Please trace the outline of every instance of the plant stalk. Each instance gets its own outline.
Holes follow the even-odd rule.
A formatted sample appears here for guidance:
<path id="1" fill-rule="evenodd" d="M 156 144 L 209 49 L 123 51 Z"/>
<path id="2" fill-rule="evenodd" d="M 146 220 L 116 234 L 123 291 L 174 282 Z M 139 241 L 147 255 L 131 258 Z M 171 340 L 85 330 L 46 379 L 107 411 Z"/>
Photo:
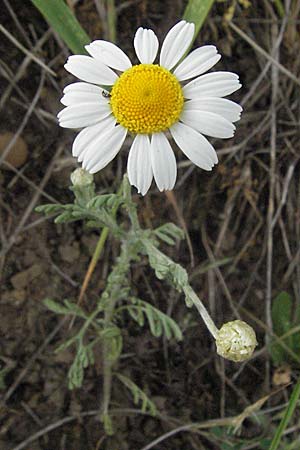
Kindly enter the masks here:
<path id="1" fill-rule="evenodd" d="M 215 339 L 217 338 L 218 332 L 219 331 L 212 319 L 207 310 L 202 302 L 196 294 L 190 285 L 185 286 L 183 290 L 187 298 L 191 300 L 197 309 L 201 316 L 205 324 L 210 332 L 214 338 Z"/>
<path id="2" fill-rule="evenodd" d="M 109 276 L 107 287 L 102 295 L 102 299 L 107 299 L 108 303 L 105 309 L 104 320 L 104 330 L 109 326 L 113 318 L 116 304 L 120 297 L 120 292 L 125 280 L 129 268 L 132 255 L 132 249 L 128 243 L 129 242 L 123 242 L 120 255 L 115 266 Z M 112 368 L 114 361 L 109 358 L 110 350 L 110 341 L 106 338 L 103 342 L 102 352 L 103 356 L 103 390 L 102 413 L 103 416 L 107 416 L 111 397 Z"/>

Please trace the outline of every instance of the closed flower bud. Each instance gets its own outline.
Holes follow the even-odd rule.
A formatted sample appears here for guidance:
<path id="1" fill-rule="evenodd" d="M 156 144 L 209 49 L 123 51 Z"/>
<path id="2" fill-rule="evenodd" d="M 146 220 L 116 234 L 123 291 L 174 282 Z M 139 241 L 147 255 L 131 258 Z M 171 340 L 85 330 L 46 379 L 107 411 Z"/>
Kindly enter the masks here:
<path id="1" fill-rule="evenodd" d="M 85 207 L 88 203 L 95 195 L 95 187 L 94 183 L 93 176 L 85 170 L 81 168 L 78 168 L 72 172 L 70 177 L 73 186 L 69 187 L 73 192 L 75 196 L 75 203 L 81 206 Z"/>
<path id="2" fill-rule="evenodd" d="M 90 185 L 93 183 L 93 175 L 92 175 L 85 170 L 81 168 L 77 168 L 72 172 L 70 177 L 72 183 L 74 187 L 82 187 Z"/>
<path id="3" fill-rule="evenodd" d="M 257 344 L 256 336 L 253 328 L 243 321 L 239 320 L 235 320 L 224 324 L 218 332 L 216 339 L 217 353 L 224 358 L 237 362 L 241 362 L 250 358 Z"/>

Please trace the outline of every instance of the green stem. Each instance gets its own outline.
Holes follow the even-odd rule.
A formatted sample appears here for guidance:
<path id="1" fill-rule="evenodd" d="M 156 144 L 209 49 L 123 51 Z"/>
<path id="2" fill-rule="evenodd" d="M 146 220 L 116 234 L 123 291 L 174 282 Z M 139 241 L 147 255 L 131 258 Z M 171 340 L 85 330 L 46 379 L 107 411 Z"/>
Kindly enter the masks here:
<path id="1" fill-rule="evenodd" d="M 219 331 L 209 314 L 207 310 L 202 302 L 196 294 L 190 285 L 188 285 L 183 288 L 183 290 L 187 298 L 192 301 L 194 305 L 197 309 L 201 316 L 208 329 L 214 338 L 216 339 Z"/>
<path id="2" fill-rule="evenodd" d="M 135 231 L 140 230 L 140 226 L 139 222 L 136 208 L 136 204 L 132 201 L 131 190 L 131 186 L 129 182 L 127 174 L 125 174 L 123 178 L 123 182 L 122 186 L 123 190 L 123 196 L 125 200 L 125 207 L 128 213 L 131 222 L 132 228 Z"/>
<path id="3" fill-rule="evenodd" d="M 146 252 L 148 256 L 150 265 L 155 271 L 157 278 L 162 279 L 167 279 L 171 285 L 181 292 L 185 293 L 187 306 L 191 307 L 193 305 L 196 307 L 208 329 L 214 338 L 216 339 L 219 331 L 202 302 L 191 287 L 188 281 L 188 276 L 185 270 L 171 259 L 154 246 L 152 242 L 145 240 L 143 243 Z"/>
<path id="4" fill-rule="evenodd" d="M 93 254 L 92 259 L 90 264 L 93 265 L 94 268 L 100 257 L 105 244 L 107 238 L 109 233 L 109 231 L 108 227 L 104 227 L 101 232 L 100 236 Z"/>
<path id="5" fill-rule="evenodd" d="M 283 19 L 285 15 L 285 10 L 283 5 L 281 1 L 282 0 L 274 0 L 275 7 L 280 18 Z"/>
<path id="6" fill-rule="evenodd" d="M 103 392 L 102 411 L 103 417 L 108 415 L 109 406 L 111 397 L 112 371 L 113 361 L 109 360 L 108 356 L 110 349 L 110 344 L 106 338 L 103 343 L 102 351 L 103 359 Z M 105 317 L 104 319 L 106 327 L 109 324 L 113 315 L 114 307 L 117 299 L 111 301 L 110 306 L 110 310 L 105 312 Z"/>
<path id="7" fill-rule="evenodd" d="M 133 249 L 129 245 L 127 241 L 122 244 L 121 252 L 116 264 L 113 269 L 108 279 L 107 287 L 102 295 L 102 298 L 109 302 L 105 309 L 104 320 L 104 330 L 109 326 L 113 318 L 115 306 L 120 296 L 120 292 L 129 269 Z M 110 341 L 104 338 L 103 345 L 103 390 L 102 413 L 104 417 L 108 415 L 108 413 L 111 396 L 112 368 L 114 361 L 109 359 L 110 349 Z"/>
<path id="8" fill-rule="evenodd" d="M 108 39 L 112 42 L 116 43 L 116 24 L 117 16 L 116 11 L 115 4 L 114 0 L 107 0 L 107 10 L 108 30 Z"/>
<path id="9" fill-rule="evenodd" d="M 278 446 L 279 446 L 282 436 L 289 422 L 292 417 L 300 396 L 300 378 L 299 378 L 290 398 L 288 406 L 280 423 L 276 431 L 276 433 L 271 443 L 269 450 L 277 450 Z"/>

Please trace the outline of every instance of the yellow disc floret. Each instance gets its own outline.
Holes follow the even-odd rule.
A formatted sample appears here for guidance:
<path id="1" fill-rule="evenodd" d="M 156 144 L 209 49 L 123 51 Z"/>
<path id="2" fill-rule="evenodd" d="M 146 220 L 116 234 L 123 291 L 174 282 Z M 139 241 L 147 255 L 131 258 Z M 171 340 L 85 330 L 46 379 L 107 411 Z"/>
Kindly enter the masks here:
<path id="1" fill-rule="evenodd" d="M 157 65 L 149 64 L 141 64 L 132 67 L 123 73 L 114 85 L 111 92 L 110 104 L 114 115 L 118 123 L 132 132 L 138 134 L 142 134 L 160 132 L 165 130 L 178 121 L 180 115 L 183 107 L 184 99 L 181 87 L 176 77 L 166 69 Z"/>

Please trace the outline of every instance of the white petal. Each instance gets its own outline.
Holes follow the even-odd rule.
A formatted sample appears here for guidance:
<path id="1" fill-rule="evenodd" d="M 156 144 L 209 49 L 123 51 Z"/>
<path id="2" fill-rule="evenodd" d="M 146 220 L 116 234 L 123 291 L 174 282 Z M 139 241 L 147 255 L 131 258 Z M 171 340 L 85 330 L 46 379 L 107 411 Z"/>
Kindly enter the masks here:
<path id="1" fill-rule="evenodd" d="M 187 111 L 183 111 L 180 117 L 180 120 L 189 126 L 206 135 L 219 138 L 230 138 L 234 135 L 235 127 L 232 123 L 225 119 L 221 116 L 217 114 L 209 112 L 196 110 L 191 110 Z"/>
<path id="2" fill-rule="evenodd" d="M 94 93 L 87 93 L 81 92 L 75 93 L 71 92 L 66 94 L 62 97 L 60 101 L 64 106 L 68 106 L 81 103 L 98 103 L 103 102 L 103 98 L 100 90 L 100 92 L 96 94 Z M 107 99 L 104 103 L 108 103 Z"/>
<path id="3" fill-rule="evenodd" d="M 108 103 L 107 99 L 102 96 L 103 89 L 97 86 L 83 82 L 74 83 L 69 85 L 65 87 L 64 91 L 64 95 L 60 101 L 66 106 L 78 103 L 90 103 L 97 102 Z"/>
<path id="4" fill-rule="evenodd" d="M 108 67 L 97 59 L 88 56 L 82 55 L 73 55 L 68 58 L 67 62 L 64 67 L 69 72 L 80 79 L 89 83 L 93 83 L 103 85 L 107 85 L 109 86 L 114 84 L 118 77 L 116 73 L 114 72 Z"/>
<path id="5" fill-rule="evenodd" d="M 88 152 L 84 155 L 82 167 L 91 173 L 95 173 L 102 169 L 116 156 L 120 149 L 125 139 L 127 133 L 126 129 L 119 125 L 111 129 L 110 129 L 91 144 Z"/>
<path id="6" fill-rule="evenodd" d="M 176 143 L 187 157 L 196 165 L 203 169 L 210 171 L 212 168 L 218 161 L 217 155 L 212 145 L 208 141 L 205 137 L 192 128 L 179 122 L 170 127 L 170 131 Z"/>
<path id="7" fill-rule="evenodd" d="M 177 173 L 177 166 L 175 156 L 170 144 L 164 133 L 153 133 L 151 141 L 151 160 L 154 177 L 157 185 L 160 191 L 173 189 L 176 181 Z"/>
<path id="8" fill-rule="evenodd" d="M 137 56 L 139 60 L 142 64 L 151 64 L 155 60 L 157 53 L 159 44 L 157 37 L 153 31 L 149 29 L 145 29 L 140 27 L 137 31 L 134 38 L 134 46 Z"/>
<path id="9" fill-rule="evenodd" d="M 192 42 L 194 35 L 195 30 L 195 26 L 193 23 L 189 23 L 185 21 L 180 21 L 172 28 L 170 30 L 166 36 L 162 45 L 160 56 L 160 65 L 170 70 L 176 65 L 187 50 Z"/>
<path id="10" fill-rule="evenodd" d="M 190 100 L 184 103 L 184 111 L 197 110 L 206 111 L 215 113 L 220 115 L 226 119 L 232 122 L 236 122 L 240 119 L 240 115 L 242 111 L 242 107 L 238 104 L 230 100 L 222 98 L 214 97 L 201 97 L 198 99 Z"/>
<path id="11" fill-rule="evenodd" d="M 208 45 L 198 48 L 189 54 L 179 65 L 174 71 L 174 75 L 181 81 L 197 76 L 207 71 L 211 68 L 218 62 L 221 57 L 217 52 L 216 47 Z"/>
<path id="12" fill-rule="evenodd" d="M 89 141 L 87 141 L 86 137 L 81 138 L 84 145 L 78 157 L 78 162 L 84 162 L 84 167 L 98 155 L 98 149 L 102 147 L 102 142 L 106 140 L 108 135 L 114 132 L 115 126 L 115 121 L 111 121 L 109 124 L 105 123 L 106 119 L 97 125 L 97 134 L 95 130 L 91 130 L 89 136 Z"/>
<path id="13" fill-rule="evenodd" d="M 91 139 L 88 145 L 86 145 L 84 150 L 80 154 L 78 158 L 78 162 L 83 162 L 83 168 L 85 168 L 89 165 L 96 159 L 99 157 L 99 147 L 101 152 L 103 146 L 103 142 L 107 141 L 110 135 L 111 137 L 115 130 L 115 123 L 112 127 L 111 124 L 107 127 L 105 123 L 101 122 L 98 126 L 98 132 L 96 136 L 94 133 L 93 139 Z"/>
<path id="14" fill-rule="evenodd" d="M 111 114 L 111 110 L 108 103 L 81 103 L 75 104 L 68 106 L 58 113 L 57 118 L 58 116 L 59 124 L 60 126 L 66 128 L 80 128 L 92 125 L 100 121 L 104 118 Z"/>
<path id="15" fill-rule="evenodd" d="M 102 92 L 102 88 L 93 84 L 91 84 L 84 82 L 76 82 L 68 85 L 63 89 L 63 93 L 65 94 L 70 93 L 84 92 L 89 93 L 93 93 L 98 94 L 96 93 Z"/>
<path id="16" fill-rule="evenodd" d="M 131 185 L 135 186 L 142 195 L 145 195 L 149 189 L 152 183 L 153 175 L 151 163 L 150 148 L 150 141 L 148 135 L 141 134 L 136 136 L 129 152 L 127 165 L 127 169 L 129 181 Z"/>
<path id="17" fill-rule="evenodd" d="M 203 75 L 193 80 L 183 87 L 183 91 L 185 98 L 192 98 L 207 97 L 211 96 L 216 97 L 222 97 L 230 94 L 234 92 L 242 86 L 240 85 L 238 75 L 228 72 L 219 71 Z"/>
<path id="18" fill-rule="evenodd" d="M 111 115 L 100 122 L 95 125 L 90 126 L 85 128 L 80 132 L 78 134 L 75 139 L 73 143 L 72 149 L 72 153 L 74 157 L 80 157 L 79 161 L 82 161 L 82 156 L 81 156 L 84 152 L 88 150 L 90 144 L 101 134 L 108 128 L 114 128 L 116 121 L 115 117 Z"/>
<path id="19" fill-rule="evenodd" d="M 85 46 L 86 49 L 91 56 L 98 60 L 105 65 L 117 70 L 122 71 L 129 69 L 132 65 L 128 57 L 119 47 L 112 43 L 102 40 L 96 40 L 89 44 Z"/>

